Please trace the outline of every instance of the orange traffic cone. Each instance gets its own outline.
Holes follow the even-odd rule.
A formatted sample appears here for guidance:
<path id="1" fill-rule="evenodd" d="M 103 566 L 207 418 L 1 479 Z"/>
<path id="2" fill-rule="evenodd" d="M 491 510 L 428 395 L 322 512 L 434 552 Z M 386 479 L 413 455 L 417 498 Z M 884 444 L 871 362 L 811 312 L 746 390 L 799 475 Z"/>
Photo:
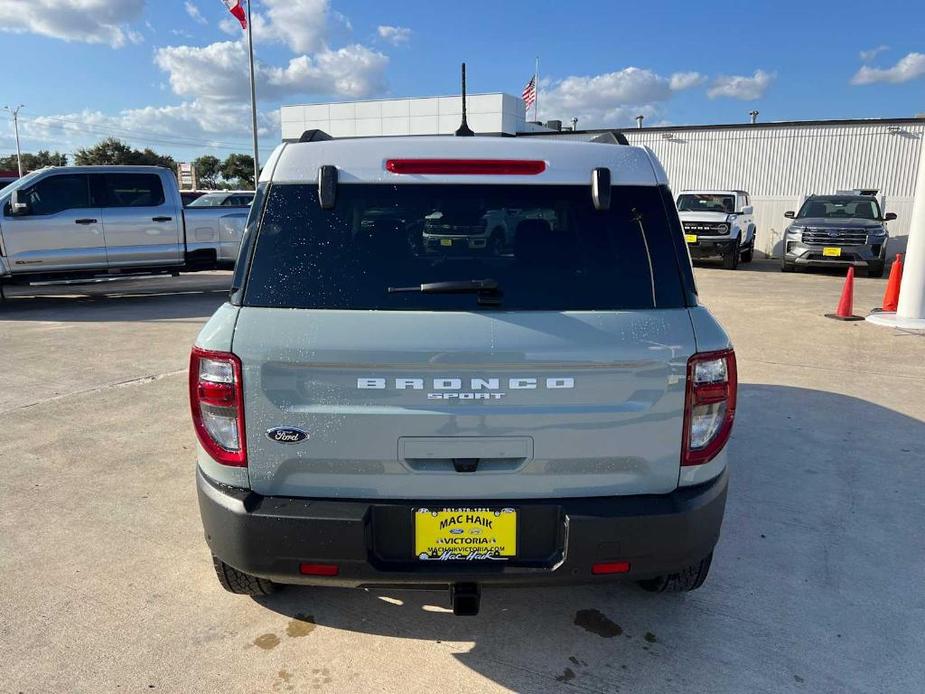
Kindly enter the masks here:
<path id="1" fill-rule="evenodd" d="M 853 299 L 854 267 L 849 267 L 846 279 L 838 305 L 834 314 L 825 314 L 826 317 L 845 321 L 859 321 L 865 318 L 853 315 Z"/>
<path id="2" fill-rule="evenodd" d="M 885 293 L 883 299 L 881 311 L 895 312 L 897 308 L 903 269 L 902 255 L 897 253 L 891 268 Z"/>

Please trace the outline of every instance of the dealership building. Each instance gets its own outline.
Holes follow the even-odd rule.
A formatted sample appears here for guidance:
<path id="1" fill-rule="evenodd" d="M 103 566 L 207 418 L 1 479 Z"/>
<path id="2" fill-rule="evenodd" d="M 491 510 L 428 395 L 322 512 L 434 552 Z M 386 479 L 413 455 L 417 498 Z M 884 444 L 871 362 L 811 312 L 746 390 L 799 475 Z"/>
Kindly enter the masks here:
<path id="1" fill-rule="evenodd" d="M 918 164 L 925 137 L 925 118 L 827 120 L 583 130 L 570 127 L 570 114 L 561 114 L 563 119 L 540 124 L 527 121 L 523 102 L 519 97 L 500 93 L 470 95 L 467 100 L 468 124 L 477 134 L 500 136 L 524 135 L 556 138 L 593 139 L 609 132 L 623 134 L 631 144 L 650 147 L 665 167 L 673 190 L 694 189 L 744 189 L 750 193 L 758 228 L 757 251 L 777 256 L 786 222 L 784 211 L 798 208 L 805 195 L 855 189 L 876 189 L 884 209 L 899 215 L 890 225 L 890 254 L 904 250 L 909 227 Z M 460 96 L 394 99 L 285 106 L 281 108 L 282 139 L 297 140 L 305 130 L 318 129 L 336 137 L 419 135 L 451 135 L 461 123 L 461 100 Z"/>

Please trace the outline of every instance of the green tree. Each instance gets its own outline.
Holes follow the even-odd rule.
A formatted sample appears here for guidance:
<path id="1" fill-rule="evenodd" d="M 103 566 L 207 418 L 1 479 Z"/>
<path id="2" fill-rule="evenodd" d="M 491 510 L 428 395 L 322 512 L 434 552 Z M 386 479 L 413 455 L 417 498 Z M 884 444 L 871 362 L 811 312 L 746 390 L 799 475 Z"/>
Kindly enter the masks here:
<path id="1" fill-rule="evenodd" d="M 148 148 L 141 150 L 135 149 L 115 138 L 107 138 L 92 147 L 77 150 L 75 154 L 75 164 L 80 165 L 153 165 L 166 167 L 175 170 L 176 163 L 174 159 L 168 155 L 161 155 Z"/>
<path id="2" fill-rule="evenodd" d="M 200 188 L 207 189 L 216 189 L 218 186 L 218 178 L 221 174 L 222 162 L 216 157 L 212 155 L 204 155 L 192 161 L 195 168 Z"/>
<path id="3" fill-rule="evenodd" d="M 236 153 L 232 153 L 226 158 L 221 167 L 221 173 L 223 178 L 229 182 L 236 182 L 237 187 L 244 188 L 254 188 L 254 161 L 251 155 Z"/>
<path id="4" fill-rule="evenodd" d="M 47 150 L 40 150 L 34 154 L 28 153 L 22 153 L 22 164 L 24 173 L 50 166 L 67 166 L 67 156 L 57 151 L 52 153 Z M 0 170 L 9 170 L 16 171 L 18 166 L 16 154 L 6 157 L 0 158 Z"/>

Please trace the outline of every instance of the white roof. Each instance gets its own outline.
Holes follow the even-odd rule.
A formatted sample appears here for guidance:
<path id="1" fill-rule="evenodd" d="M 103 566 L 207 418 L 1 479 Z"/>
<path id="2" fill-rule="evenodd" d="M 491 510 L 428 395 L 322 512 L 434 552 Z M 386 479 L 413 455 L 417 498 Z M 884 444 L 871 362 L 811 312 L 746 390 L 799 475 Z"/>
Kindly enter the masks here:
<path id="1" fill-rule="evenodd" d="M 285 143 L 276 149 L 263 169 L 261 180 L 281 183 L 316 182 L 319 166 L 336 165 L 339 183 L 382 183 L 529 184 L 542 185 L 565 184 L 590 184 L 592 168 L 609 167 L 613 185 L 653 185 L 668 184 L 664 170 L 648 148 L 621 145 L 531 138 L 430 136 L 426 137 L 395 137 L 340 139 L 303 143 Z M 395 174 L 386 170 L 386 160 L 400 158 L 419 158 L 544 160 L 546 170 L 536 175 L 495 175 Z"/>

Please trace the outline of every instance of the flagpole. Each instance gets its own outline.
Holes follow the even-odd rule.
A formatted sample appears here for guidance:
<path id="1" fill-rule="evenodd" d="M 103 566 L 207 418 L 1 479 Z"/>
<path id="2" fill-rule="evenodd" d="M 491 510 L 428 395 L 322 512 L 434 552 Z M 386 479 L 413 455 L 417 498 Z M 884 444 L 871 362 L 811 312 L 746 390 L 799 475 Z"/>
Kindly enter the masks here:
<path id="1" fill-rule="evenodd" d="M 259 175 L 258 144 L 257 113 L 254 58 L 252 29 L 253 25 L 251 14 L 251 8 L 252 0 L 247 0 L 247 26 L 249 57 L 249 62 L 252 122 L 253 144 L 254 176 L 254 181 L 255 191 Z"/>
<path id="2" fill-rule="evenodd" d="M 534 105 L 534 121 L 538 121 L 538 95 L 539 91 L 538 70 L 538 55 L 535 60 L 534 86 L 535 90 Z"/>

